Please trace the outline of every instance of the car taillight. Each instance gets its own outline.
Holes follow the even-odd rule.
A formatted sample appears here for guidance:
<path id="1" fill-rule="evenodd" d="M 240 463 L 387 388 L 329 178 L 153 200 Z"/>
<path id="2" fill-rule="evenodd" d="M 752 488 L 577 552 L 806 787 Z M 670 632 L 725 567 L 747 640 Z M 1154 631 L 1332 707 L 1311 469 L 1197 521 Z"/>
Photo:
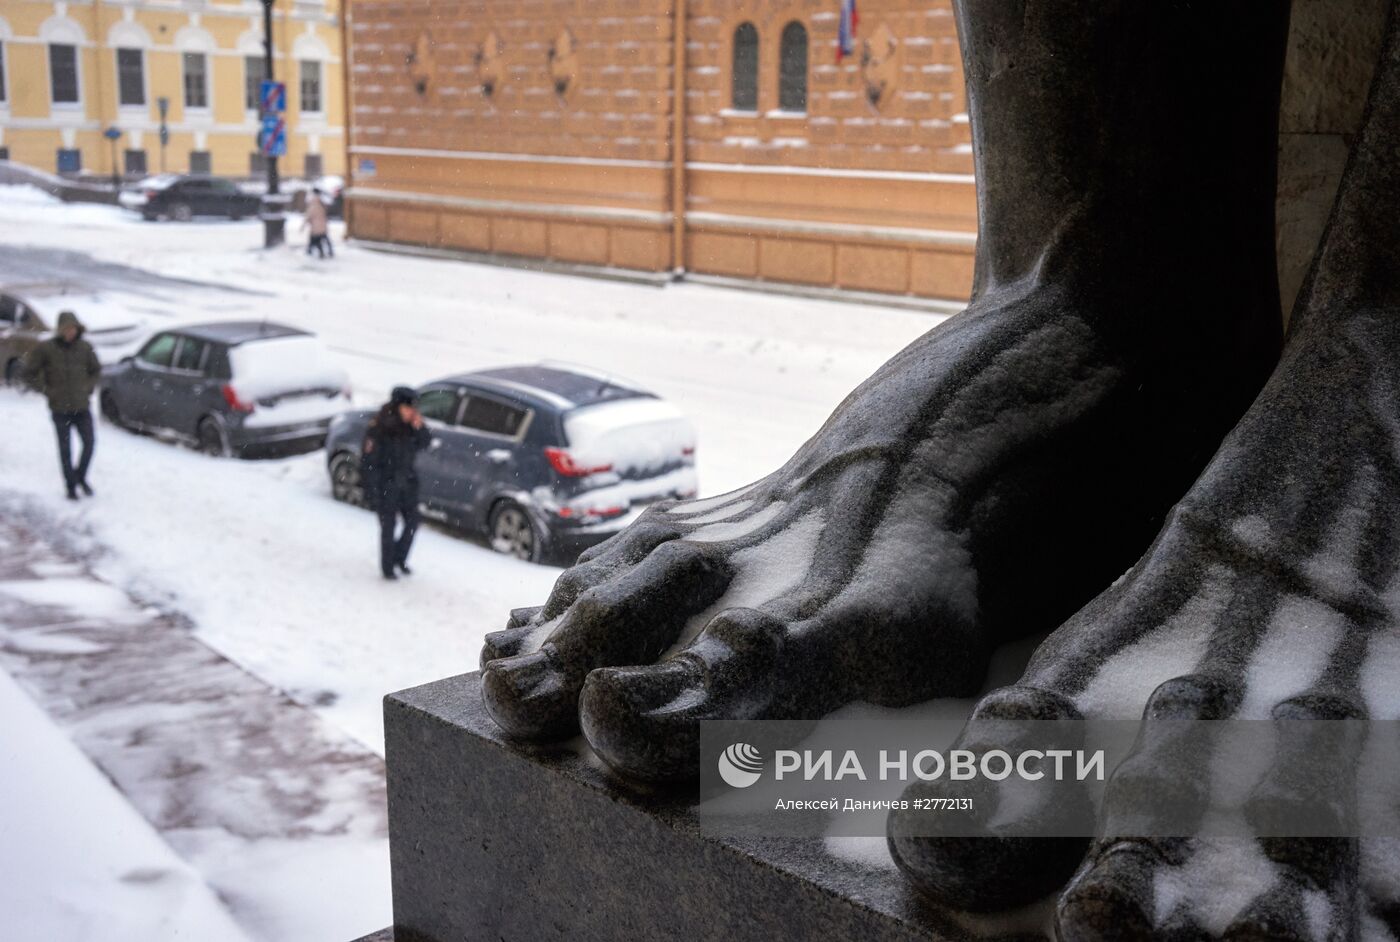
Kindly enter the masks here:
<path id="1" fill-rule="evenodd" d="M 566 519 L 607 518 L 619 516 L 628 509 L 622 506 L 614 506 L 602 508 L 577 508 L 565 506 L 558 509 L 558 516 Z"/>
<path id="2" fill-rule="evenodd" d="M 145 197 L 148 201 L 156 199 L 157 191 L 148 189 L 143 192 Z"/>
<path id="3" fill-rule="evenodd" d="M 683 447 L 682 452 L 681 452 L 683 456 L 689 457 L 695 455 L 695 447 L 693 446 Z"/>
<path id="4" fill-rule="evenodd" d="M 234 387 L 230 384 L 225 384 L 222 388 L 223 397 L 230 408 L 237 412 L 248 413 L 252 413 L 255 409 L 255 404 L 251 402 L 246 402 L 240 399 Z"/>
<path id="5" fill-rule="evenodd" d="M 610 464 L 587 467 L 579 465 L 567 450 L 555 447 L 546 447 L 544 451 L 549 462 L 555 471 L 567 477 L 582 477 L 597 473 L 611 471 L 614 466 Z"/>

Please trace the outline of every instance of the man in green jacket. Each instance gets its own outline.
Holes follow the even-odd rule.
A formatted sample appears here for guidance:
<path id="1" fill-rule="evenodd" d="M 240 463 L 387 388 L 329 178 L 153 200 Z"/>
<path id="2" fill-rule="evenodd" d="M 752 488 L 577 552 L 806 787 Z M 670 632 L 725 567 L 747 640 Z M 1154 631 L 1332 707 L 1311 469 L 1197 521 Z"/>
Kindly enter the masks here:
<path id="1" fill-rule="evenodd" d="M 46 395 L 58 436 L 60 458 L 69 500 L 77 500 L 79 489 L 89 497 L 94 493 L 86 479 L 94 445 L 93 420 L 90 409 L 90 399 L 99 379 L 101 366 L 91 345 L 82 338 L 84 328 L 72 311 L 62 311 L 58 318 L 56 335 L 35 347 L 25 359 L 25 379 Z M 82 452 L 76 469 L 72 463 L 71 432 L 77 430 L 82 444 Z"/>

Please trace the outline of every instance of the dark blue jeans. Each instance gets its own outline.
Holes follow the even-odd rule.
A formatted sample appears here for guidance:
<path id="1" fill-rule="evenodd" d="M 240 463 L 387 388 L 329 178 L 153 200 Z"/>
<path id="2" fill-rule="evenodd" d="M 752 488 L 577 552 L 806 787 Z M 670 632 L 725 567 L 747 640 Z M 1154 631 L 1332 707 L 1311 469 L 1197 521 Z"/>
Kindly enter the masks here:
<path id="1" fill-rule="evenodd" d="M 88 409 L 76 412 L 65 412 L 53 411 L 52 415 L 58 438 L 60 460 L 66 486 L 70 490 L 85 482 L 94 447 L 94 428 L 92 416 Z M 76 468 L 72 461 L 71 434 L 73 430 L 77 432 L 83 448 Z"/>
<path id="2" fill-rule="evenodd" d="M 395 566 L 405 566 L 419 524 L 418 499 L 416 491 L 402 493 L 395 491 L 380 497 L 376 507 L 379 518 L 381 531 L 381 569 L 384 575 L 392 575 Z M 397 521 L 401 517 L 403 522 L 402 531 L 396 536 Z"/>

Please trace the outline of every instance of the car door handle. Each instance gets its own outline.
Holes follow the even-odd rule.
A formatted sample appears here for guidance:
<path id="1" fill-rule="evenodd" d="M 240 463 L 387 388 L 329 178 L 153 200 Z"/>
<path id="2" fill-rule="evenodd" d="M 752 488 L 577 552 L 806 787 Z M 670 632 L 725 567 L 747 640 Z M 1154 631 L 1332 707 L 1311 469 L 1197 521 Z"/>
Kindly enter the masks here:
<path id="1" fill-rule="evenodd" d="M 494 449 L 487 452 L 485 456 L 489 461 L 497 464 L 501 464 L 510 460 L 511 456 L 511 452 L 504 449 Z"/>

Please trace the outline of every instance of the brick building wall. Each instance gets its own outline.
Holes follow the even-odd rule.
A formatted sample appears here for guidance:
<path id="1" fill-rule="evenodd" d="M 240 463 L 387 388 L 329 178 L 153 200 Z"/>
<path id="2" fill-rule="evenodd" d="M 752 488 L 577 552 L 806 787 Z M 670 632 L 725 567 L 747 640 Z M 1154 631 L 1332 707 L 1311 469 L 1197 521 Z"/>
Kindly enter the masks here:
<path id="1" fill-rule="evenodd" d="M 971 280 L 976 203 L 955 29 L 948 0 L 864 0 L 856 53 L 837 65 L 838 0 L 689 0 L 684 21 L 685 173 L 672 174 L 676 7 L 667 0 L 351 0 L 348 17 L 351 99 L 351 232 L 360 238 L 658 271 L 680 264 L 693 272 L 844 288 L 964 298 Z M 806 32 L 805 107 L 782 109 L 779 97 L 782 36 L 793 22 Z M 745 23 L 757 34 L 757 106 L 736 110 L 733 97 L 736 30 Z M 684 226 L 675 226 L 676 207 L 684 205 Z"/>

